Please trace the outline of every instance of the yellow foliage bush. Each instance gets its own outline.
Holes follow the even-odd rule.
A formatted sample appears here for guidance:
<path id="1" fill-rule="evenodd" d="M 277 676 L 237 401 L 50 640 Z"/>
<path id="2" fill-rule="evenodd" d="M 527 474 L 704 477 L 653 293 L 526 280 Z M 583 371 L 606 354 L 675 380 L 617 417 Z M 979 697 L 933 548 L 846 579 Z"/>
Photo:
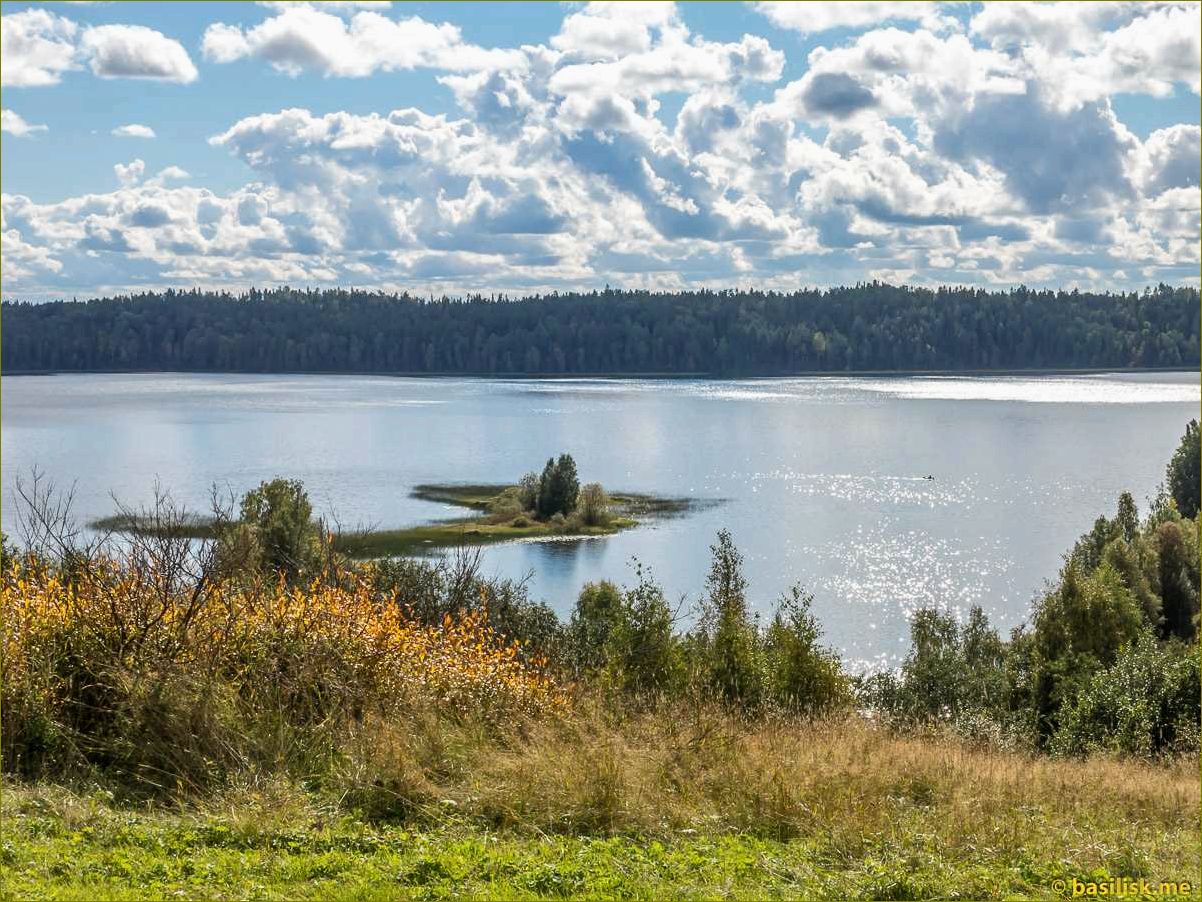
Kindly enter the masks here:
<path id="1" fill-rule="evenodd" d="M 229 758 L 245 755 L 230 750 L 252 722 L 273 719 L 292 728 L 319 725 L 326 729 L 366 717 L 421 710 L 444 716 L 495 720 L 554 713 L 566 707 L 567 693 L 548 675 L 544 661 L 525 655 L 520 643 L 505 640 L 488 625 L 486 611 L 464 612 L 435 624 L 419 622 L 403 605 L 376 597 L 360 574 L 346 578 L 345 585 L 294 586 L 219 578 L 171 579 L 153 568 L 109 560 L 90 563 L 71 576 L 31 556 L 11 562 L 3 574 L 0 701 L 6 769 L 10 769 L 66 746 L 90 762 L 108 766 L 114 754 L 136 766 L 142 755 L 136 745 L 178 725 L 188 733 L 180 742 L 199 743 L 198 734 L 232 707 L 237 716 L 210 730 Z"/>

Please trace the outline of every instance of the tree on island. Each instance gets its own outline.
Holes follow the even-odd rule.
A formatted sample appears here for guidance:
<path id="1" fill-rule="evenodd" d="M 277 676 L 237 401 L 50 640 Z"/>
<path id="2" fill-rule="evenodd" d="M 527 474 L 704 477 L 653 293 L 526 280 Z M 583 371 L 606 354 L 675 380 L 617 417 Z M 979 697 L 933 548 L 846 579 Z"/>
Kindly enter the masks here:
<path id="1" fill-rule="evenodd" d="M 537 501 L 537 513 L 540 518 L 548 519 L 558 513 L 566 516 L 576 509 L 580 490 L 576 464 L 571 455 L 562 453 L 557 460 L 549 458 L 540 477 Z"/>
<path id="2" fill-rule="evenodd" d="M 593 482 L 582 487 L 579 494 L 578 509 L 582 520 L 585 525 L 592 526 L 603 524 L 607 518 L 609 503 L 609 497 L 600 483 Z"/>

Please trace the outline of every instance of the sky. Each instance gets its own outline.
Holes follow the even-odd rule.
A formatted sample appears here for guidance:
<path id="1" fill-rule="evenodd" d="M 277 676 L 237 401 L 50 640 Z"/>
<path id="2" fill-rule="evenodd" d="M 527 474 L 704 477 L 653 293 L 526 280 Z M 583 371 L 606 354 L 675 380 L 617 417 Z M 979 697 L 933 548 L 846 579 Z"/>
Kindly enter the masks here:
<path id="1" fill-rule="evenodd" d="M 1199 285 L 1201 15 L 1198 2 L 952 3 L 918 2 L 696 3 L 176 2 L 4 3 L 0 54 L 2 285 L 4 298 L 85 297 L 175 287 L 353 286 L 428 295 L 508 294 L 614 287 L 664 290 L 743 287 L 786 290 L 863 282 L 1131 290 L 1158 283 Z"/>

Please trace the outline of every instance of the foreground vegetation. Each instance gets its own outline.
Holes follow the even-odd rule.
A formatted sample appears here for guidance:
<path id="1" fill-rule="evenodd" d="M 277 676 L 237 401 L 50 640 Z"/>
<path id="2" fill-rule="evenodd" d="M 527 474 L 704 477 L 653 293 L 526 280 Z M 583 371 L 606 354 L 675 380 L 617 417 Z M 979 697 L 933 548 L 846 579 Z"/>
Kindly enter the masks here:
<path id="1" fill-rule="evenodd" d="M 806 899 L 1059 898 L 1054 881 L 1121 876 L 1197 882 L 1198 777 L 1194 764 L 1155 765 L 1094 759 L 1085 762 L 1000 752 L 943 738 L 895 735 L 854 718 L 810 723 L 771 721 L 753 724 L 714 709 L 677 717 L 648 715 L 612 722 L 589 714 L 496 744 L 468 725 L 418 728 L 375 758 L 406 774 L 407 807 L 387 817 L 340 802 L 338 787 L 315 791 L 294 783 L 261 778 L 153 809 L 122 804 L 105 791 L 11 784 L 4 787 L 3 895 L 8 898 L 340 898 L 562 898 L 566 897 Z"/>
<path id="2" fill-rule="evenodd" d="M 85 539 L 46 487 L 25 490 L 24 549 L 4 544 L 0 724 L 8 830 L 0 849 L 8 895 L 140 895 L 148 888 L 286 897 L 332 888 L 365 896 L 472 892 L 501 897 L 587 894 L 790 895 L 872 898 L 1054 896 L 1056 880 L 1119 877 L 1193 881 L 1199 872 L 1198 427 L 1192 422 L 1166 471 L 1165 489 L 1142 520 L 1128 494 L 1077 543 L 1025 626 L 1003 641 L 977 610 L 962 623 L 947 612 L 923 611 L 913 621 L 911 650 L 897 673 L 850 675 L 823 641 L 805 590 L 793 587 L 765 622 L 753 616 L 740 553 L 725 531 L 714 541 L 707 589 L 686 623 L 645 569 L 636 567 L 633 586 L 586 585 L 567 623 L 526 597 L 523 584 L 480 577 L 478 556 L 466 551 L 448 559 L 349 562 L 313 524 L 302 486 L 281 480 L 251 492 L 217 541 L 186 539 L 169 504 L 151 511 L 158 526 L 114 546 Z"/>
<path id="3" fill-rule="evenodd" d="M 240 296 L 198 290 L 140 294 L 132 297 L 34 304 L 4 302 L 2 350 L 6 372 L 95 370 L 258 372 L 321 372 L 522 375 L 614 374 L 773 375 L 809 372 L 1063 368 L 1195 367 L 1199 365 L 1199 296 L 1196 288 L 1160 286 L 1142 293 L 1112 294 L 969 288 L 909 288 L 875 282 L 851 287 L 783 293 L 742 290 L 652 293 L 638 290 L 549 295 L 516 300 L 477 296 L 437 301 L 358 290 L 253 289 Z"/>

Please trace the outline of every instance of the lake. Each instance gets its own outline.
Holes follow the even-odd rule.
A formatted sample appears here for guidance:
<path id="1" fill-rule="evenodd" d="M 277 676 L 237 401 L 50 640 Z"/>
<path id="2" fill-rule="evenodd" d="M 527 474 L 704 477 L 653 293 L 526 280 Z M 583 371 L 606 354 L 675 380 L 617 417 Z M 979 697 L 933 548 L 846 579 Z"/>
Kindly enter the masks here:
<path id="1" fill-rule="evenodd" d="M 1188 419 L 1199 415 L 1199 380 L 1195 372 L 1066 376 L 960 377 L 814 377 L 728 381 L 607 379 L 525 381 L 334 376 L 267 376 L 170 374 L 11 376 L 2 381 L 3 524 L 14 532 L 13 479 L 36 465 L 63 486 L 76 482 L 75 513 L 81 522 L 114 512 L 113 494 L 130 505 L 148 502 L 156 477 L 179 501 L 203 510 L 214 482 L 239 492 L 277 475 L 302 478 L 317 509 L 347 525 L 397 526 L 461 513 L 408 495 L 419 483 L 513 481 L 563 450 L 575 455 L 582 481 L 601 481 L 607 488 L 714 500 L 685 518 L 660 520 L 603 540 L 498 545 L 484 550 L 485 572 L 529 580 L 531 594 L 566 614 L 583 583 L 601 578 L 632 582 L 631 558 L 642 560 L 673 598 L 695 599 L 703 587 L 715 532 L 727 527 L 745 556 L 753 603 L 766 614 L 786 587 L 799 581 L 811 592 L 827 638 L 855 667 L 896 661 L 908 645 L 907 618 L 918 606 L 937 605 L 962 612 L 979 603 L 1001 629 L 1019 624 L 1073 542 L 1127 488 L 1142 506 L 1154 492 Z"/>

